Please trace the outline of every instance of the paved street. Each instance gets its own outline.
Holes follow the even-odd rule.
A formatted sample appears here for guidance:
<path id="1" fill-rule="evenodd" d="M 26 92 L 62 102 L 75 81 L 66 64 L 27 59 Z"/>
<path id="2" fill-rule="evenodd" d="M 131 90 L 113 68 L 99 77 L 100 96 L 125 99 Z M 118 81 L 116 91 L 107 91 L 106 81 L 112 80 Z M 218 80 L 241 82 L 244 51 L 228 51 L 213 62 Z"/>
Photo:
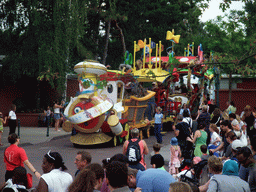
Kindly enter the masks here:
<path id="1" fill-rule="evenodd" d="M 110 157 L 118 153 L 122 153 L 122 146 L 112 147 L 107 146 L 107 143 L 100 146 L 87 148 L 85 149 L 74 148 L 72 143 L 70 141 L 70 134 L 63 131 L 59 132 L 54 132 L 53 128 L 50 129 L 50 136 L 46 138 L 46 128 L 21 128 L 20 136 L 21 138 L 21 145 L 25 150 L 30 161 L 38 171 L 42 174 L 42 170 L 41 167 L 43 156 L 50 150 L 59 152 L 62 156 L 70 174 L 74 175 L 76 168 L 74 164 L 74 160 L 76 153 L 80 150 L 85 150 L 92 154 L 92 162 L 101 163 L 102 159 Z M 164 157 L 166 166 L 169 160 L 169 146 L 170 140 L 173 135 L 173 132 L 168 132 L 163 138 L 163 147 L 161 150 Z M 4 145 L 6 146 L 0 148 L 0 183 L 4 182 L 5 166 L 3 161 L 3 157 L 4 149 L 9 146 L 5 141 Z M 149 148 L 151 154 L 153 150 L 152 147 L 156 140 L 154 136 L 152 136 L 145 140 Z M 150 154 L 145 157 L 148 168 L 150 166 Z M 7 138 L 6 134 L 8 134 L 8 128 L 5 128 L 3 140 L 6 140 Z M 33 176 L 33 183 L 35 187 L 38 183 L 38 180 Z M 27 171 L 30 172 L 30 171 L 27 167 Z"/>

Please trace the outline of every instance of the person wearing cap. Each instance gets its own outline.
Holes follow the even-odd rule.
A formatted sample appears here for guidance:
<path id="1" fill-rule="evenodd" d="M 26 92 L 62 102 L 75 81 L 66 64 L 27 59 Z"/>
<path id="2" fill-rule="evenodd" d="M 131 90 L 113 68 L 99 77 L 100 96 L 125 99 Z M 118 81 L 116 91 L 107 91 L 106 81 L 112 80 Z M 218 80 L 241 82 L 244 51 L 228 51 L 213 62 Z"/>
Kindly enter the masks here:
<path id="1" fill-rule="evenodd" d="M 239 163 L 236 157 L 237 151 L 238 149 L 247 146 L 245 145 L 244 144 L 244 143 L 237 139 L 238 140 L 234 140 L 231 145 L 232 154 L 233 158 L 232 156 L 231 160 L 234 160 Z"/>
<path id="2" fill-rule="evenodd" d="M 162 155 L 160 154 L 156 154 L 155 156 L 154 154 L 151 158 L 151 163 L 149 163 L 153 166 L 151 167 L 154 168 L 161 169 L 165 171 L 164 164 L 164 159 Z"/>
<path id="3" fill-rule="evenodd" d="M 248 180 L 247 180 L 249 184 L 251 191 L 256 191 L 256 161 L 253 157 L 252 151 L 247 147 L 243 147 L 239 149 L 238 150 L 236 156 L 241 165 L 242 166 L 249 169 Z"/>
<path id="4" fill-rule="evenodd" d="M 45 154 L 43 159 L 42 168 L 44 174 L 41 177 L 38 185 L 36 189 L 39 192 L 43 192 L 47 191 L 52 192 L 63 191 L 67 191 L 67 190 L 69 186 L 73 181 L 73 179 L 71 175 L 64 171 L 68 169 L 67 168 L 64 164 L 63 160 L 61 156 L 58 152 L 53 152 L 49 151 L 49 152 Z"/>
<path id="5" fill-rule="evenodd" d="M 228 192 L 230 191 L 235 192 L 240 192 L 242 191 L 249 192 L 250 190 L 248 183 L 239 178 L 238 173 L 239 167 L 238 169 L 238 164 L 236 161 L 230 160 L 226 161 L 223 165 L 221 160 L 215 156 L 211 156 L 208 160 L 208 164 L 209 170 L 210 173 L 214 174 L 211 178 L 208 184 L 209 184 L 207 192 L 225 191 Z"/>
<path id="6" fill-rule="evenodd" d="M 128 165 L 132 168 L 143 170 L 147 169 L 146 168 L 145 155 L 147 155 L 149 152 L 148 146 L 144 140 L 140 140 L 139 137 L 139 130 L 136 128 L 135 128 L 131 130 L 131 136 L 132 138 L 130 140 L 126 140 L 123 146 L 123 154 L 126 155 L 127 155 L 127 149 L 130 142 L 134 142 L 138 140 L 139 140 L 138 145 L 139 143 L 140 149 L 141 158 L 140 162 L 134 165 L 130 165 L 132 164 Z"/>

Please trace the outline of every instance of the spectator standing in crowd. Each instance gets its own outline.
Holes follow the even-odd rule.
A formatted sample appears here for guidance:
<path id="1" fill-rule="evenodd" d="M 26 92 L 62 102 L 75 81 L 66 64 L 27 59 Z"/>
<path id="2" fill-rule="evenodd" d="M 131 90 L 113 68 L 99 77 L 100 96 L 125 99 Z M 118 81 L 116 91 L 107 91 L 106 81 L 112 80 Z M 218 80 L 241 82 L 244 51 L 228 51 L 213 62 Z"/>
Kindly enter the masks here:
<path id="1" fill-rule="evenodd" d="M 192 125 L 191 130 L 194 135 L 195 133 L 198 128 L 198 124 L 196 119 L 196 115 L 194 114 L 195 115 L 191 115 L 192 119 Z"/>
<path id="2" fill-rule="evenodd" d="M 157 143 L 162 144 L 162 136 L 161 132 L 163 120 L 163 114 L 160 112 L 162 112 L 162 108 L 161 107 L 157 107 L 156 110 L 156 112 L 154 118 L 154 124 L 155 122 L 154 131 L 155 135 L 157 142 Z"/>
<path id="3" fill-rule="evenodd" d="M 125 142 L 123 146 L 123 154 L 127 156 L 129 163 L 129 167 L 136 169 L 144 170 L 146 169 L 145 154 L 146 156 L 149 152 L 148 146 L 144 140 L 140 140 L 139 137 L 139 130 L 136 128 L 135 128 L 131 130 L 131 139 L 126 141 Z M 134 151 L 133 152 L 133 153 L 130 152 Z M 132 161 L 135 160 L 134 162 Z M 136 156 L 133 156 L 134 155 Z"/>
<path id="4" fill-rule="evenodd" d="M 17 134 L 13 133 L 12 134 L 8 136 L 8 141 L 11 145 L 4 151 L 4 160 L 6 167 L 5 181 L 6 181 L 11 178 L 12 178 L 13 174 L 13 170 L 17 167 L 24 167 L 24 164 L 32 171 L 39 180 L 40 176 L 40 173 L 36 171 L 36 170 L 33 166 L 29 161 L 25 151 L 23 148 L 17 146 L 20 144 L 20 140 Z"/>
<path id="5" fill-rule="evenodd" d="M 97 163 L 93 163 L 89 165 L 88 165 L 86 169 L 88 169 L 95 173 L 96 179 L 96 184 L 94 186 L 94 191 L 92 192 L 100 192 L 100 191 L 102 187 L 105 175 L 103 167 L 99 164 Z"/>
<path id="6" fill-rule="evenodd" d="M 87 169 L 83 169 L 79 174 L 68 188 L 68 192 L 96 192 L 96 190 L 94 190 L 94 186 L 96 186 L 96 177 L 95 173 L 91 170 L 86 168 Z"/>
<path id="7" fill-rule="evenodd" d="M 183 112 L 183 122 L 186 122 L 189 126 L 190 130 L 192 127 L 193 122 L 192 119 L 189 114 L 187 109 L 186 108 Z"/>
<path id="8" fill-rule="evenodd" d="M 228 108 L 226 110 L 228 114 L 235 113 L 236 113 L 237 107 L 236 109 L 235 105 L 233 101 L 229 102 L 227 102 Z"/>
<path id="9" fill-rule="evenodd" d="M 61 116 L 61 112 L 60 109 L 64 107 L 61 105 L 60 106 L 57 100 L 54 104 L 53 109 L 54 107 L 54 113 L 55 127 L 55 131 L 60 131 L 59 128 L 60 120 Z"/>
<path id="10" fill-rule="evenodd" d="M 166 171 L 164 167 L 164 159 L 162 155 L 160 154 L 155 154 L 157 155 L 153 155 L 151 158 L 151 163 L 150 163 L 152 166 L 152 168 L 162 169 L 162 170 Z"/>
<path id="11" fill-rule="evenodd" d="M 155 154 L 160 154 L 161 146 L 159 143 L 155 143 L 153 146 L 154 155 Z"/>
<path id="12" fill-rule="evenodd" d="M 224 167 L 221 160 L 215 156 L 211 156 L 208 160 L 208 164 L 209 170 L 210 173 L 214 174 L 210 180 L 207 192 L 226 191 L 239 192 L 243 191 L 248 192 L 250 191 L 248 183 L 244 181 L 238 177 L 238 163 L 232 160 L 229 160 L 224 163 Z"/>
<path id="13" fill-rule="evenodd" d="M 250 128 L 254 125 L 255 119 L 255 118 L 252 111 L 251 106 L 247 105 L 244 110 L 244 113 L 242 117 L 242 122 L 243 120 L 246 124 L 246 130 L 248 137 L 249 135 L 250 141 L 252 138 L 252 136 L 256 134 L 255 132 L 256 129 L 252 129 Z"/>
<path id="14" fill-rule="evenodd" d="M 178 114 L 183 115 L 184 118 L 184 116 L 183 112 L 186 110 L 188 111 L 186 112 L 190 115 L 189 116 L 191 115 L 190 112 L 189 108 L 187 108 L 187 104 L 185 102 L 180 110 L 180 113 Z"/>
<path id="15" fill-rule="evenodd" d="M 240 165 L 239 173 L 239 177 L 244 180 L 247 181 L 248 181 L 249 170 L 248 166 L 246 169 L 243 165 Z M 256 136 L 254 136 L 251 143 L 251 149 L 254 160 L 256 160 Z M 238 148 L 236 151 L 236 157 L 237 155 Z"/>
<path id="16" fill-rule="evenodd" d="M 200 126 L 200 124 L 203 124 L 205 128 L 205 130 L 207 134 L 207 146 L 210 142 L 210 133 L 209 129 L 210 121 L 210 115 L 207 111 L 207 107 L 208 107 L 207 105 L 203 105 L 202 108 L 202 113 L 200 113 L 197 120 L 198 124 L 198 129 Z"/>
<path id="17" fill-rule="evenodd" d="M 178 181 L 180 182 L 175 182 L 170 184 L 170 187 L 169 192 L 193 192 L 193 191 L 188 183 L 184 182 L 182 182 Z"/>
<path id="18" fill-rule="evenodd" d="M 144 171 L 128 168 L 128 184 L 130 188 L 134 188 L 138 187 L 142 189 L 142 191 L 159 192 L 167 192 L 171 183 L 176 182 L 176 180 L 166 171 L 159 169 L 157 169 L 151 168 Z"/>
<path id="19" fill-rule="evenodd" d="M 184 191 L 189 192 L 193 192 L 193 191 L 188 183 L 179 181 L 178 182 L 172 183 L 171 182 L 169 192 L 179 192 Z"/>
<path id="20" fill-rule="evenodd" d="M 202 156 L 201 148 L 200 150 L 201 145 L 206 145 L 207 138 L 207 134 L 205 130 L 205 125 L 204 123 L 200 123 L 198 129 L 200 129 L 196 131 L 194 136 L 192 135 L 191 134 L 191 138 L 187 138 L 187 140 L 193 143 L 195 143 L 195 146 L 194 155 L 200 157 Z"/>
<path id="21" fill-rule="evenodd" d="M 225 160 L 233 158 L 232 150 L 232 146 L 231 148 L 233 141 L 237 140 L 237 138 L 236 134 L 232 131 L 229 132 L 225 134 L 226 140 L 229 144 L 227 147 L 225 154 L 224 153 L 223 157 L 220 158 L 223 160 Z"/>
<path id="22" fill-rule="evenodd" d="M 85 151 L 78 151 L 76 156 L 75 159 L 74 163 L 76 164 L 78 170 L 76 171 L 75 176 L 76 177 L 78 173 L 86 167 L 91 163 L 92 158 L 90 154 L 91 153 L 89 153 Z"/>
<path id="23" fill-rule="evenodd" d="M 0 191 L 3 192 L 13 191 L 13 192 L 25 190 L 28 188 L 27 172 L 25 168 L 23 167 L 17 167 L 13 169 L 13 174 L 12 178 L 8 179 L 1 187 L 0 185 Z"/>
<path id="24" fill-rule="evenodd" d="M 184 122 L 182 122 L 183 118 L 183 116 L 182 115 L 178 115 L 177 118 L 177 124 L 175 125 L 173 125 L 173 129 L 176 137 L 178 140 L 178 144 L 180 147 L 182 156 L 183 156 L 183 152 L 184 152 L 187 146 L 187 137 L 190 137 L 191 133 L 191 129 L 190 129 L 188 124 Z"/>
<path id="25" fill-rule="evenodd" d="M 234 132 L 239 139 L 241 135 L 241 128 L 239 123 L 237 119 L 236 118 L 236 114 L 232 113 L 230 114 L 229 115 L 229 120 L 231 121 L 231 125 Z"/>
<path id="26" fill-rule="evenodd" d="M 230 122 L 227 120 L 225 120 L 221 122 L 220 126 L 222 133 L 222 141 L 219 146 L 215 149 L 210 149 L 211 152 L 214 153 L 218 151 L 221 152 L 219 151 L 223 151 L 222 155 L 223 153 L 223 156 L 226 152 L 227 148 L 229 144 L 227 141 L 225 136 L 228 132 L 232 131 L 232 128 Z"/>
<path id="27" fill-rule="evenodd" d="M 210 124 L 209 130 L 211 133 L 210 144 L 208 145 L 208 149 L 216 149 L 220 144 L 222 140 L 221 139 L 221 138 L 219 134 L 219 129 L 218 129 L 216 124 Z M 219 153 L 218 151 L 213 154 L 218 157 L 219 157 Z"/>
<path id="28" fill-rule="evenodd" d="M 3 146 L 2 141 L 3 127 L 4 124 L 6 124 L 7 116 L 4 118 L 3 119 L 3 115 L 1 111 L 0 113 L 0 146 Z"/>
<path id="29" fill-rule="evenodd" d="M 176 137 L 173 137 L 171 140 L 170 154 L 169 169 L 169 173 L 173 175 L 174 174 L 178 174 L 179 172 L 178 168 L 180 167 L 181 152 L 180 148 L 178 144 L 178 141 Z"/>
<path id="30" fill-rule="evenodd" d="M 64 171 L 68 169 L 67 168 L 64 164 L 63 160 L 61 156 L 58 152 L 53 152 L 49 151 L 48 153 L 44 155 L 43 161 L 42 168 L 44 174 L 41 177 L 38 185 L 36 189 L 39 192 L 43 192 L 47 191 L 51 192 L 60 191 L 66 191 L 73 181 L 73 179 L 71 175 Z"/>
<path id="31" fill-rule="evenodd" d="M 108 184 L 109 188 L 111 192 L 131 192 L 131 191 L 128 186 L 128 168 L 124 163 L 116 161 L 114 161 L 107 164 L 106 169 L 106 180 Z"/>
<path id="32" fill-rule="evenodd" d="M 239 161 L 242 166 L 249 169 L 248 181 L 250 188 L 251 192 L 255 192 L 256 190 L 256 161 L 253 157 L 253 155 L 251 151 L 248 147 L 241 147 L 243 148 L 238 149 L 236 156 L 237 160 Z"/>
<path id="33" fill-rule="evenodd" d="M 211 117 L 210 123 L 215 124 L 218 128 L 220 131 L 220 124 L 222 117 L 221 116 L 221 112 L 219 108 L 215 108 L 215 109 L 212 114 L 212 119 Z"/>
<path id="34" fill-rule="evenodd" d="M 201 159 L 204 160 L 209 160 L 207 159 L 211 156 L 207 153 L 207 146 L 205 145 L 201 145 L 200 149 L 202 153 Z"/>
<path id="35" fill-rule="evenodd" d="M 9 113 L 8 119 L 9 131 L 9 135 L 13 133 L 15 133 L 16 129 L 17 122 L 15 121 L 17 121 L 16 112 L 15 114 L 16 109 L 16 105 L 12 104 L 11 109 Z"/>

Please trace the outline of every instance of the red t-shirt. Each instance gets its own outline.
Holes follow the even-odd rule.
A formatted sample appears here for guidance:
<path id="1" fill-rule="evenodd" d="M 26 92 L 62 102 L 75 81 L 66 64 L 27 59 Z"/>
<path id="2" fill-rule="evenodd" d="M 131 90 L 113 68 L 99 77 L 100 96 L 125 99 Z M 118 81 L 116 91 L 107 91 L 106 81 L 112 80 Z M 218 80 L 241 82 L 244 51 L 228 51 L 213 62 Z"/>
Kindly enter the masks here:
<path id="1" fill-rule="evenodd" d="M 26 153 L 24 149 L 14 144 L 12 144 L 5 150 L 4 157 L 4 161 L 6 165 L 6 170 L 11 171 L 15 168 L 20 166 L 24 167 L 24 166 L 23 162 L 28 159 Z"/>

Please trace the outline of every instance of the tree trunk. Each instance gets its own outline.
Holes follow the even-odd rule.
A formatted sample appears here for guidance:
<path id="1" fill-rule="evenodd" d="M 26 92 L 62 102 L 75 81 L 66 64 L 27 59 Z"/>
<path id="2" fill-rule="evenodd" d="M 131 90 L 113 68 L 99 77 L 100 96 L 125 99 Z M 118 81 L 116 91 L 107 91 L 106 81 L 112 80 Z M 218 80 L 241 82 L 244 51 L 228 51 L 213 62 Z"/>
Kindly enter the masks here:
<path id="1" fill-rule="evenodd" d="M 116 25 L 117 27 L 120 31 L 121 38 L 123 49 L 123 57 L 125 55 L 126 49 L 125 41 L 124 36 L 122 30 L 119 26 L 116 20 Z"/>
<path id="2" fill-rule="evenodd" d="M 103 57 L 102 64 L 106 65 L 106 61 L 108 49 L 109 37 L 110 32 L 111 20 L 107 21 L 107 26 L 106 37 L 106 41 L 104 51 Z"/>
<path id="3" fill-rule="evenodd" d="M 232 72 L 230 69 L 229 78 L 229 102 L 231 102 L 232 98 L 231 93 L 232 95 Z"/>

